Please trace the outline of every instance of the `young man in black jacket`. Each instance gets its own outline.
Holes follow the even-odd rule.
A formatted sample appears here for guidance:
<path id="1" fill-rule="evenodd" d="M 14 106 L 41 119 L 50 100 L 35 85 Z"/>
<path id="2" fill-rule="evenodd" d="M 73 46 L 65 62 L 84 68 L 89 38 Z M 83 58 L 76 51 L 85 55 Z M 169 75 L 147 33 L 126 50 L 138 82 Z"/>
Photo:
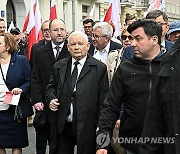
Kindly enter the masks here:
<path id="1" fill-rule="evenodd" d="M 180 86 L 179 82 L 180 76 L 180 72 L 179 68 L 180 64 L 180 36 L 174 45 L 171 51 L 166 55 L 162 61 L 160 70 L 158 74 L 157 80 L 155 85 L 149 105 L 148 105 L 146 117 L 144 123 L 142 134 L 142 137 L 149 137 L 150 141 L 143 144 L 141 144 L 139 154 L 156 154 L 154 153 L 162 154 L 179 154 L 180 152 L 180 99 L 179 95 L 180 91 Z M 161 144 L 152 143 L 152 138 L 158 139 Z M 157 152 L 160 148 L 161 152 Z"/>
<path id="2" fill-rule="evenodd" d="M 107 147 L 109 140 L 108 138 L 112 135 L 112 132 L 116 121 L 117 121 L 122 103 L 124 103 L 124 113 L 121 120 L 120 135 L 120 139 L 112 139 L 116 142 L 121 142 L 123 146 L 126 150 L 128 154 L 138 154 L 138 141 L 141 135 L 142 130 L 147 107 L 156 78 L 159 69 L 159 65 L 161 61 L 163 55 L 160 51 L 161 38 L 162 30 L 161 26 L 154 22 L 155 21 L 144 19 L 133 22 L 128 28 L 128 31 L 133 37 L 132 45 L 134 49 L 135 55 L 133 58 L 121 64 L 118 69 L 112 81 L 111 85 L 110 90 L 106 98 L 103 106 L 101 112 L 99 120 L 99 130 L 97 133 L 97 154 L 107 154 Z"/>

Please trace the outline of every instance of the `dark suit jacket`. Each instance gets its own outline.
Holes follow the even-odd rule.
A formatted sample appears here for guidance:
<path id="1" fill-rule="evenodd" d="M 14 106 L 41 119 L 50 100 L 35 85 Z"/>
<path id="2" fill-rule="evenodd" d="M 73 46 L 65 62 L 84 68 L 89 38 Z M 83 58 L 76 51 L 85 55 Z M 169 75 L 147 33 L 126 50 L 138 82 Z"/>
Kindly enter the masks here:
<path id="1" fill-rule="evenodd" d="M 43 40 L 45 39 L 41 40 L 37 43 L 34 44 L 31 49 L 31 53 L 29 62 L 32 70 L 34 58 L 36 53 L 37 49 L 45 45 L 45 40 Z"/>
<path id="2" fill-rule="evenodd" d="M 121 63 L 133 57 L 134 55 L 134 50 L 132 46 L 129 46 L 125 48 L 123 55 L 121 59 Z M 170 50 L 174 44 L 173 42 L 166 40 L 165 41 L 165 47 L 167 51 L 171 51 Z"/>
<path id="3" fill-rule="evenodd" d="M 38 49 L 35 55 L 35 58 L 33 62 L 34 65 L 32 70 L 31 93 L 32 104 L 34 104 L 38 102 L 45 102 L 45 91 L 46 87 L 49 82 L 51 72 L 54 64 L 59 60 L 65 58 L 70 55 L 67 49 L 67 41 L 65 41 L 64 45 L 57 59 L 55 59 L 53 51 L 51 42 L 49 42 L 45 45 Z"/>
<path id="4" fill-rule="evenodd" d="M 111 40 L 110 39 L 110 43 L 109 54 L 112 50 L 121 49 L 122 47 L 122 45 L 118 43 Z M 95 48 L 92 43 L 89 50 L 89 52 L 93 57 L 94 54 L 94 50 Z"/>
<path id="5" fill-rule="evenodd" d="M 96 129 L 99 116 L 99 111 L 103 103 L 105 97 L 108 90 L 108 79 L 106 65 L 89 55 L 88 59 L 87 59 L 79 76 L 77 83 L 76 91 L 77 113 L 77 138 L 78 154 L 95 154 Z M 67 101 L 61 102 L 61 95 L 65 78 L 67 67 L 68 62 L 71 57 L 69 57 L 60 61 L 54 65 L 49 85 L 47 87 L 46 99 L 49 104 L 52 99 L 56 98 L 60 101 L 60 105 L 58 109 L 58 113 L 61 113 L 57 120 L 62 126 L 60 129 L 60 133 L 62 132 L 66 119 L 68 108 L 70 104 Z M 57 122 L 52 123 L 51 136 L 56 128 L 54 124 Z M 56 142 L 52 143 L 50 140 L 50 149 L 55 146 Z M 56 114 L 56 112 L 51 111 L 52 114 Z M 52 135 L 51 137 L 52 141 L 53 139 Z M 54 137 L 58 136 L 56 134 Z"/>

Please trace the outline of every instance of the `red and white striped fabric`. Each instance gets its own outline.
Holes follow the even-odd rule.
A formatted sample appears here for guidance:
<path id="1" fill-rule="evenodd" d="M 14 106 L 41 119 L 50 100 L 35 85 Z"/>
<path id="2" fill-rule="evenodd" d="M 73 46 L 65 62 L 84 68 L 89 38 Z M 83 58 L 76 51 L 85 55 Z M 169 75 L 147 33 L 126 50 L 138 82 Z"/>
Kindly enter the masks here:
<path id="1" fill-rule="evenodd" d="M 159 9 L 161 8 L 161 1 L 163 0 L 150 0 L 148 10 L 148 12 L 152 10 Z"/>
<path id="2" fill-rule="evenodd" d="M 39 6 L 38 0 L 31 0 L 30 5 L 30 11 L 29 11 L 25 20 L 24 26 L 23 29 L 23 33 L 25 30 L 29 34 L 28 41 L 28 47 L 27 56 L 28 60 L 30 59 L 31 49 L 32 45 L 37 42 L 43 38 L 42 36 L 41 27 L 41 16 Z"/>
<path id="3" fill-rule="evenodd" d="M 49 20 L 52 20 L 57 18 L 56 8 L 55 1 L 56 0 L 51 0 L 50 14 Z"/>
<path id="4" fill-rule="evenodd" d="M 88 16 L 89 19 L 93 19 L 94 14 L 95 10 L 95 4 L 94 4 Z"/>
<path id="5" fill-rule="evenodd" d="M 111 2 L 108 9 L 106 13 L 103 21 L 107 22 L 110 21 L 115 25 L 115 31 L 114 36 L 116 37 L 120 35 L 121 27 L 120 17 L 121 11 L 120 1 L 118 0 L 111 0 Z"/>

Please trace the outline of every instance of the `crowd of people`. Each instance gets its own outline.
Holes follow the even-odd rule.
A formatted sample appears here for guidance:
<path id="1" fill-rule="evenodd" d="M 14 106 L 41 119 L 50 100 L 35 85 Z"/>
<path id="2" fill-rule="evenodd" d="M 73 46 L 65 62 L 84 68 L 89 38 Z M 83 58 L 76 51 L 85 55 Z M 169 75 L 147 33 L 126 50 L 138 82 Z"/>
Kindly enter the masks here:
<path id="1" fill-rule="evenodd" d="M 155 154 L 176 154 L 180 153 L 180 141 L 179 137 L 180 129 L 179 113 L 180 108 L 179 101 L 179 73 L 180 27 L 180 22 L 175 22 L 169 23 L 167 15 L 163 11 L 157 10 L 153 10 L 148 13 L 144 19 L 137 19 L 135 15 L 126 14 L 125 25 L 121 32 L 121 35 L 116 38 L 114 36 L 115 27 L 112 22 L 93 21 L 92 19 L 85 19 L 83 22 L 83 31 L 73 31 L 69 34 L 65 23 L 62 19 L 47 20 L 43 22 L 41 27 L 43 39 L 33 45 L 31 49 L 30 61 L 27 60 L 28 34 L 22 33 L 18 27 L 11 28 L 10 33 L 6 32 L 5 20 L 0 17 L 0 132 L 0 154 L 6 154 L 6 148 L 12 149 L 12 154 L 22 154 L 22 148 L 29 146 L 27 126 L 34 126 L 36 135 L 36 154 L 45 154 L 47 145 L 49 145 L 49 154 L 73 154 L 76 145 L 78 154 Z M 35 112 L 34 115 L 28 115 L 19 120 L 19 105 L 12 105 L 4 102 L 9 92 L 13 95 L 20 95 L 19 103 L 25 103 L 23 110 L 27 110 L 27 102 L 30 100 Z M 150 138 L 173 138 L 174 142 L 168 144 L 160 143 L 152 143 Z M 147 142 L 138 142 L 140 138 L 144 139 L 148 137 Z M 119 139 L 123 139 L 124 142 L 118 143 Z M 124 141 L 129 138 L 129 142 Z"/>

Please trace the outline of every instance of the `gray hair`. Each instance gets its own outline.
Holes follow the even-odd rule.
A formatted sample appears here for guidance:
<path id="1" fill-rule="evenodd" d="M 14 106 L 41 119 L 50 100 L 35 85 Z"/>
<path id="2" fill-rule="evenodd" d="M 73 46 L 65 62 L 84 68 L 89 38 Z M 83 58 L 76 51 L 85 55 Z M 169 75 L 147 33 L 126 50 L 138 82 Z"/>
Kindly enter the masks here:
<path id="1" fill-rule="evenodd" d="M 86 40 L 88 43 L 88 37 L 84 32 L 80 31 L 74 31 L 71 33 L 70 34 L 68 38 L 68 44 L 69 42 L 69 38 L 73 35 L 82 35 Z"/>
<path id="2" fill-rule="evenodd" d="M 102 31 L 102 35 L 107 36 L 109 38 L 111 38 L 113 33 L 113 29 L 111 25 L 109 23 L 105 22 L 100 22 L 96 23 L 93 27 L 93 30 L 96 30 L 94 29 L 100 28 Z"/>

